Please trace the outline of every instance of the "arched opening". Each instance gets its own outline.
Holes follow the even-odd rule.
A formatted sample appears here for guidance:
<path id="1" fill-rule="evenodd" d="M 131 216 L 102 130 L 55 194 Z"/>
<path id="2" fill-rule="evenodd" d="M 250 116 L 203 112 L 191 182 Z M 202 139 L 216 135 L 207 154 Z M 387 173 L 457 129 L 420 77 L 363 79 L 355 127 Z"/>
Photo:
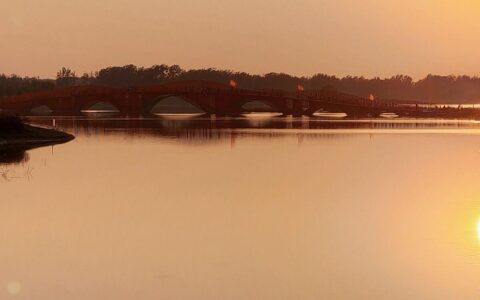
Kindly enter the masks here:
<path id="1" fill-rule="evenodd" d="M 82 114 L 83 113 L 89 116 L 110 116 L 118 114 L 120 112 L 118 108 L 112 104 L 108 102 L 101 102 L 103 101 L 95 103 L 86 109 L 82 110 Z"/>
<path id="2" fill-rule="evenodd" d="M 47 116 L 52 114 L 53 112 L 53 110 L 49 107 L 45 105 L 39 105 L 30 109 L 30 113 L 35 116 Z"/>
<path id="3" fill-rule="evenodd" d="M 346 113 L 342 112 L 331 112 L 324 109 L 319 109 L 311 114 L 312 116 L 321 118 L 330 119 L 337 119 L 346 118 L 348 115 Z"/>
<path id="4" fill-rule="evenodd" d="M 283 114 L 280 110 L 269 104 L 262 101 L 257 100 L 253 100 L 245 103 L 241 106 L 242 112 L 244 116 L 251 117 L 271 117 L 280 116 Z"/>
<path id="5" fill-rule="evenodd" d="M 148 112 L 154 115 L 161 116 L 179 116 L 192 117 L 202 115 L 207 113 L 197 105 L 188 101 L 188 100 L 181 97 L 175 96 L 174 95 L 161 98 L 160 97 L 155 100 L 152 105 L 148 110 Z"/>
<path id="6" fill-rule="evenodd" d="M 383 113 L 379 115 L 379 117 L 387 119 L 391 119 L 398 118 L 399 116 L 398 114 L 391 112 L 393 113 Z"/>

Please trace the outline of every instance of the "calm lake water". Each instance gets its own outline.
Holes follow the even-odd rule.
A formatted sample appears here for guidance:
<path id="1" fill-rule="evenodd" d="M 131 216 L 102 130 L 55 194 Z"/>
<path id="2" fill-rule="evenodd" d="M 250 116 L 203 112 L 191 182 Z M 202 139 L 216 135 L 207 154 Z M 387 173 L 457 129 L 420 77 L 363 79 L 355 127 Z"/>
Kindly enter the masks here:
<path id="1" fill-rule="evenodd" d="M 480 299 L 480 124 L 474 122 L 389 120 L 377 121 L 328 121 L 316 119 L 255 118 L 235 119 L 183 119 L 165 117 L 151 120 L 57 119 L 56 126 L 74 134 L 78 138 L 66 144 L 35 149 L 11 155 L 17 163 L 0 165 L 0 299 L 70 300 L 239 299 Z M 32 119 L 35 124 L 52 125 L 52 119 Z"/>

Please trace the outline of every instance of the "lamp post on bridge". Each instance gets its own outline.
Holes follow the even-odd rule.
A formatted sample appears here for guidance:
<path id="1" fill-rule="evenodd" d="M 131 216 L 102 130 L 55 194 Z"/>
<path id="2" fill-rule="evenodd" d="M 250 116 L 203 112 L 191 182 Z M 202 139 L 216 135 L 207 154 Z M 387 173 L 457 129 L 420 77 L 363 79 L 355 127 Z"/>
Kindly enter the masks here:
<path id="1" fill-rule="evenodd" d="M 232 91 L 236 90 L 238 84 L 237 83 L 235 80 L 231 79 L 229 83 L 229 87 L 230 86 Z"/>
<path id="2" fill-rule="evenodd" d="M 302 96 L 305 90 L 304 86 L 302 84 L 298 84 L 297 87 L 297 93 L 300 97 L 301 94 Z"/>

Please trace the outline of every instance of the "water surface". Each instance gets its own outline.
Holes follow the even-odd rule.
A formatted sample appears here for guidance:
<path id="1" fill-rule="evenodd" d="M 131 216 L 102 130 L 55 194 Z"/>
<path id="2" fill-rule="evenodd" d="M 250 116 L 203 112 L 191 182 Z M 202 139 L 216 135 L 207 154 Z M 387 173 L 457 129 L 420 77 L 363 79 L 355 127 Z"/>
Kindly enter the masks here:
<path id="1" fill-rule="evenodd" d="M 480 295 L 480 234 L 478 230 L 480 214 L 480 124 L 466 121 L 370 120 L 331 121 L 317 119 L 259 118 L 219 119 L 166 117 L 148 120 L 83 119 L 56 119 L 55 125 L 78 136 L 70 143 L 27 151 L 22 159 L 0 165 L 0 279 L 0 299 L 69 299 L 114 300 L 147 299 L 477 299 Z M 52 119 L 40 118 L 31 121 L 50 126 Z"/>

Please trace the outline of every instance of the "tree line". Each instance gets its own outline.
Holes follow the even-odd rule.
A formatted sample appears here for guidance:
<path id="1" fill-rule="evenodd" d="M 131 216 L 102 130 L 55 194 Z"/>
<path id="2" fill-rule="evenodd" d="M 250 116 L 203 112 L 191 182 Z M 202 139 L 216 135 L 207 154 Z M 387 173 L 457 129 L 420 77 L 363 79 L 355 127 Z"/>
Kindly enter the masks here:
<path id="1" fill-rule="evenodd" d="M 14 75 L 7 76 L 3 74 L 0 74 L 0 97 L 5 96 L 10 96 L 17 95 L 39 91 L 55 89 L 56 84 L 54 80 L 46 80 L 37 78 L 25 77 L 21 77 Z"/>
<path id="2" fill-rule="evenodd" d="M 320 73 L 310 77 L 299 77 L 281 73 L 270 73 L 262 75 L 255 75 L 242 72 L 236 72 L 211 68 L 186 70 L 177 65 L 167 65 L 163 64 L 145 68 L 132 65 L 105 68 L 96 72 L 79 76 L 71 69 L 63 68 L 58 72 L 56 80 L 44 80 L 37 78 L 21 78 L 17 76 L 0 75 L 0 96 L 8 96 L 60 87 L 86 85 L 103 85 L 117 87 L 124 87 L 148 84 L 158 84 L 175 81 L 188 80 L 206 80 L 227 83 L 231 80 L 236 80 L 238 88 L 253 89 L 271 89 L 296 90 L 299 84 L 304 86 L 305 90 L 318 90 L 328 86 L 332 86 L 343 92 L 349 93 L 363 97 L 368 97 L 371 93 L 378 98 L 396 100 L 411 100 L 444 103 L 471 103 L 480 102 L 480 78 L 467 76 L 447 76 L 429 75 L 415 82 L 410 76 L 398 75 L 388 78 L 369 78 L 353 76 L 338 77 Z"/>

